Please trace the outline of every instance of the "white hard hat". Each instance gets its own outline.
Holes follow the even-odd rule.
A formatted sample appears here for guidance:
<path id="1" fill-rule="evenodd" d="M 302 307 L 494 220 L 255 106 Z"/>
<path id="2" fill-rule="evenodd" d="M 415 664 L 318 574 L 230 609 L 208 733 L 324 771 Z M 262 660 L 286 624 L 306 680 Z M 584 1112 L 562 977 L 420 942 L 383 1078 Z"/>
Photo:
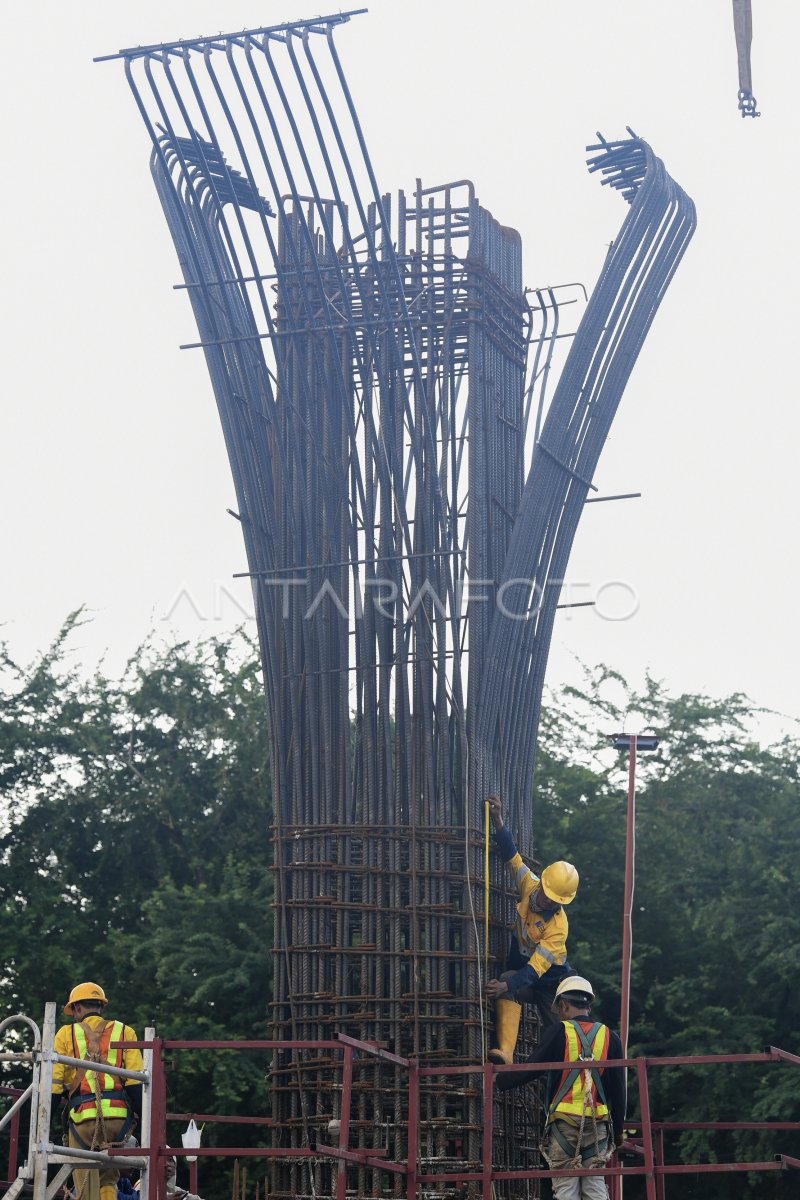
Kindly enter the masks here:
<path id="1" fill-rule="evenodd" d="M 594 999 L 594 993 L 591 985 L 586 978 L 575 975 L 567 977 L 561 981 L 556 990 L 554 1000 L 556 1001 L 562 997 L 569 998 L 574 994 L 581 999 L 585 999 L 589 1000 Z"/>

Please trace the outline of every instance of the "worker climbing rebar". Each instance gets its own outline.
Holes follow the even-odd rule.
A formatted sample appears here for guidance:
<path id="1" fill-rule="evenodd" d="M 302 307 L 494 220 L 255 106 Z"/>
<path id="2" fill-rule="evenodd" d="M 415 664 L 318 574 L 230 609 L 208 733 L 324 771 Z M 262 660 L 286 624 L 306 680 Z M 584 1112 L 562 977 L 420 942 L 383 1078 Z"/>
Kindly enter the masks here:
<path id="1" fill-rule="evenodd" d="M 62 1123 L 66 1145 L 83 1150 L 101 1150 L 124 1143 L 133 1128 L 134 1117 L 141 1121 L 142 1084 L 132 1078 L 125 1080 L 97 1069 L 79 1068 L 55 1062 L 53 1066 L 52 1092 L 61 1097 L 60 1110 L 55 1110 Z M 86 1060 L 99 1066 L 104 1063 L 138 1072 L 143 1070 L 142 1054 L 139 1049 L 112 1047 L 115 1042 L 137 1040 L 133 1029 L 118 1020 L 107 1020 L 102 1013 L 108 1002 L 103 988 L 91 981 L 73 987 L 63 1012 L 73 1018 L 73 1023 L 62 1026 L 55 1035 L 54 1049 L 57 1054 Z M 103 1168 L 99 1170 L 73 1171 L 76 1200 L 117 1200 L 118 1170 Z"/>
<path id="2" fill-rule="evenodd" d="M 752 31 L 752 17 L 751 0 L 733 0 L 733 17 L 737 51 L 739 80 L 738 103 L 742 117 L 760 117 L 752 90 L 751 55 Z"/>
<path id="3" fill-rule="evenodd" d="M 564 909 L 575 897 L 579 881 L 578 871 L 571 863 L 560 861 L 550 864 L 539 877 L 525 864 L 503 819 L 501 798 L 493 794 L 487 801 L 494 829 L 495 843 L 510 871 L 519 895 L 514 932 L 507 960 L 508 970 L 487 984 L 487 995 L 495 1001 L 495 1023 L 497 1046 L 489 1050 L 489 1060 L 500 1063 L 513 1062 L 523 1003 L 535 1004 L 544 1023 L 553 1023 L 552 1001 L 559 982 L 573 973 L 567 959 L 568 922 Z"/>

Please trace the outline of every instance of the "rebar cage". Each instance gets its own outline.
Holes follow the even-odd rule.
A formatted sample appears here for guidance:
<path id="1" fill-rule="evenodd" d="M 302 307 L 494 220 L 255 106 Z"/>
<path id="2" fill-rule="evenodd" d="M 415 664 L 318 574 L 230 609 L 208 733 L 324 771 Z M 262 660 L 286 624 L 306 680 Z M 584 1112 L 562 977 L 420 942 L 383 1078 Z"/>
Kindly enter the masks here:
<path id="1" fill-rule="evenodd" d="M 271 28 L 119 52 L 152 143 L 151 166 L 200 334 L 227 444 L 256 609 L 271 741 L 276 885 L 274 1028 L 276 1037 L 317 1041 L 338 1032 L 377 1041 L 428 1066 L 480 1061 L 488 1038 L 482 985 L 503 963 L 511 904 L 501 866 L 487 857 L 485 796 L 499 788 L 522 853 L 533 853 L 532 781 L 540 703 L 551 633 L 572 542 L 605 437 L 641 343 L 694 227 L 694 208 L 644 142 L 635 137 L 595 145 L 590 163 L 630 204 L 549 400 L 548 381 L 563 331 L 556 289 L 524 289 L 520 238 L 482 207 L 469 180 L 386 195 L 378 185 L 333 35 L 352 12 Z M 288 1151 L 273 1180 L 276 1196 L 330 1194 L 330 1164 L 290 1161 L 291 1147 L 310 1146 L 341 1113 L 329 1061 L 276 1053 L 272 1074 L 276 1143 Z M 420 1139 L 443 1162 L 480 1163 L 483 1094 L 467 1082 L 457 1094 L 428 1077 L 420 1093 Z M 395 1068 L 366 1060 L 355 1067 L 352 1136 L 401 1160 L 407 1152 L 407 1103 Z M 505 1098 L 494 1123 L 498 1155 L 511 1166 L 530 1162 L 539 1113 Z M 359 1169 L 358 1192 L 401 1185 Z M 529 1020 L 521 1049 L 534 1044 L 536 1026 Z"/>

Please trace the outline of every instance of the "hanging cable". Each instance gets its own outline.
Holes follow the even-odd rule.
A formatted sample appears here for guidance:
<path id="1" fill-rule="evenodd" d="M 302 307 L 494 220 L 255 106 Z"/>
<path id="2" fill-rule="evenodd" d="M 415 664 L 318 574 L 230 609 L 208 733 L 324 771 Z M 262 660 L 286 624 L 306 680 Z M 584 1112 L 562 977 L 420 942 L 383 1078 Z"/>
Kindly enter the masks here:
<path id="1" fill-rule="evenodd" d="M 752 90 L 751 60 L 752 20 L 751 0 L 733 0 L 733 14 L 737 51 L 739 80 L 738 105 L 742 117 L 757 117 L 761 115 L 756 108 L 756 102 Z"/>

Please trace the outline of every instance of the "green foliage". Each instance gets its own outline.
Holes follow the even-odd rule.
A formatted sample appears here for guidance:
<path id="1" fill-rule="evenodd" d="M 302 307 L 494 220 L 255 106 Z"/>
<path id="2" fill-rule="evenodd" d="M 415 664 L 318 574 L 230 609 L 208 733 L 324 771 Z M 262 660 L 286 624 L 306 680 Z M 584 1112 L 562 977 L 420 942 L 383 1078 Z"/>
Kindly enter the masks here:
<path id="1" fill-rule="evenodd" d="M 26 669 L 0 656 L 0 783 L 6 820 L 0 831 L 0 942 L 5 950 L 0 995 L 5 1012 L 27 1012 L 39 1020 L 45 1000 L 64 1002 L 72 983 L 88 978 L 102 983 L 110 997 L 109 1015 L 121 1017 L 141 1034 L 148 1024 L 170 1039 L 266 1038 L 271 994 L 271 802 L 263 693 L 256 650 L 245 638 L 139 650 L 118 682 L 97 673 L 87 681 L 70 663 L 69 644 L 81 618 L 73 614 L 50 649 Z M 266 1114 L 269 1105 L 265 1077 L 267 1056 L 177 1051 L 168 1083 L 168 1105 L 173 1111 Z M 227 1137 L 224 1125 L 208 1129 L 208 1142 Z M 203 1180 L 212 1181 L 217 1168 L 203 1166 Z"/>
<path id="2" fill-rule="evenodd" d="M 74 981 L 96 978 L 110 992 L 111 1010 L 142 1032 L 147 1024 L 174 1040 L 268 1037 L 272 946 L 271 805 L 263 695 L 256 650 L 244 637 L 139 650 L 119 681 L 98 672 L 88 680 L 74 665 L 70 650 L 84 618 L 71 615 L 51 647 L 28 666 L 19 666 L 0 647 L 0 943 L 5 951 L 0 983 L 1 1009 L 39 1014 L 46 999 L 63 1000 Z M 610 751 L 607 735 L 622 727 L 625 712 L 634 708 L 664 740 L 658 753 L 639 759 L 630 1052 L 649 1055 L 758 1051 L 769 1043 L 796 1052 L 800 1020 L 800 910 L 796 903 L 800 874 L 799 745 L 792 741 L 762 749 L 749 734 L 752 707 L 744 697 L 671 696 L 662 683 L 650 679 L 637 696 L 615 672 L 601 667 L 583 685 L 555 696 L 543 716 L 534 804 L 541 860 L 566 857 L 581 869 L 581 890 L 570 912 L 570 961 L 592 980 L 599 996 L 598 1015 L 618 1027 L 627 771 L 626 757 Z M 743 1066 L 650 1071 L 652 1109 L 662 1121 L 800 1120 L 797 1066 Z M 266 1054 L 174 1051 L 168 1101 L 171 1111 L 266 1115 Z M 799 1154 L 792 1135 L 693 1132 L 667 1141 L 671 1161 L 766 1160 L 778 1151 Z M 776 1200 L 789 1193 L 787 1177 L 738 1175 L 670 1178 L 669 1196 Z M 202 1164 L 203 1193 L 223 1197 L 229 1190 L 230 1166 Z M 247 1127 L 208 1126 L 206 1141 L 247 1142 Z M 625 1197 L 644 1194 L 631 1180 Z"/>
<path id="3" fill-rule="evenodd" d="M 800 992 L 797 985 L 800 950 L 800 910 L 795 902 L 800 882 L 799 743 L 788 740 L 763 750 L 749 734 L 753 706 L 740 694 L 718 701 L 695 695 L 671 696 L 662 684 L 649 679 L 642 695 L 632 694 L 618 676 L 602 668 L 580 689 L 568 689 L 554 699 L 544 720 L 535 801 L 541 837 L 540 858 L 568 857 L 579 866 L 583 883 L 570 915 L 570 963 L 593 981 L 599 996 L 598 1015 L 616 1027 L 619 1019 L 628 755 L 609 752 L 607 735 L 622 727 L 625 711 L 638 711 L 663 741 L 657 754 L 639 757 L 629 1052 L 651 1056 L 751 1052 L 772 1044 L 796 1053 L 800 1016 Z M 800 1120 L 800 1079 L 796 1066 L 760 1065 L 654 1069 L 649 1072 L 651 1107 L 658 1120 L 683 1121 Z M 770 1160 L 777 1151 L 798 1155 L 800 1140 L 796 1134 L 694 1133 L 667 1139 L 672 1161 Z M 779 1175 L 672 1177 L 667 1188 L 671 1197 L 782 1197 Z"/>

